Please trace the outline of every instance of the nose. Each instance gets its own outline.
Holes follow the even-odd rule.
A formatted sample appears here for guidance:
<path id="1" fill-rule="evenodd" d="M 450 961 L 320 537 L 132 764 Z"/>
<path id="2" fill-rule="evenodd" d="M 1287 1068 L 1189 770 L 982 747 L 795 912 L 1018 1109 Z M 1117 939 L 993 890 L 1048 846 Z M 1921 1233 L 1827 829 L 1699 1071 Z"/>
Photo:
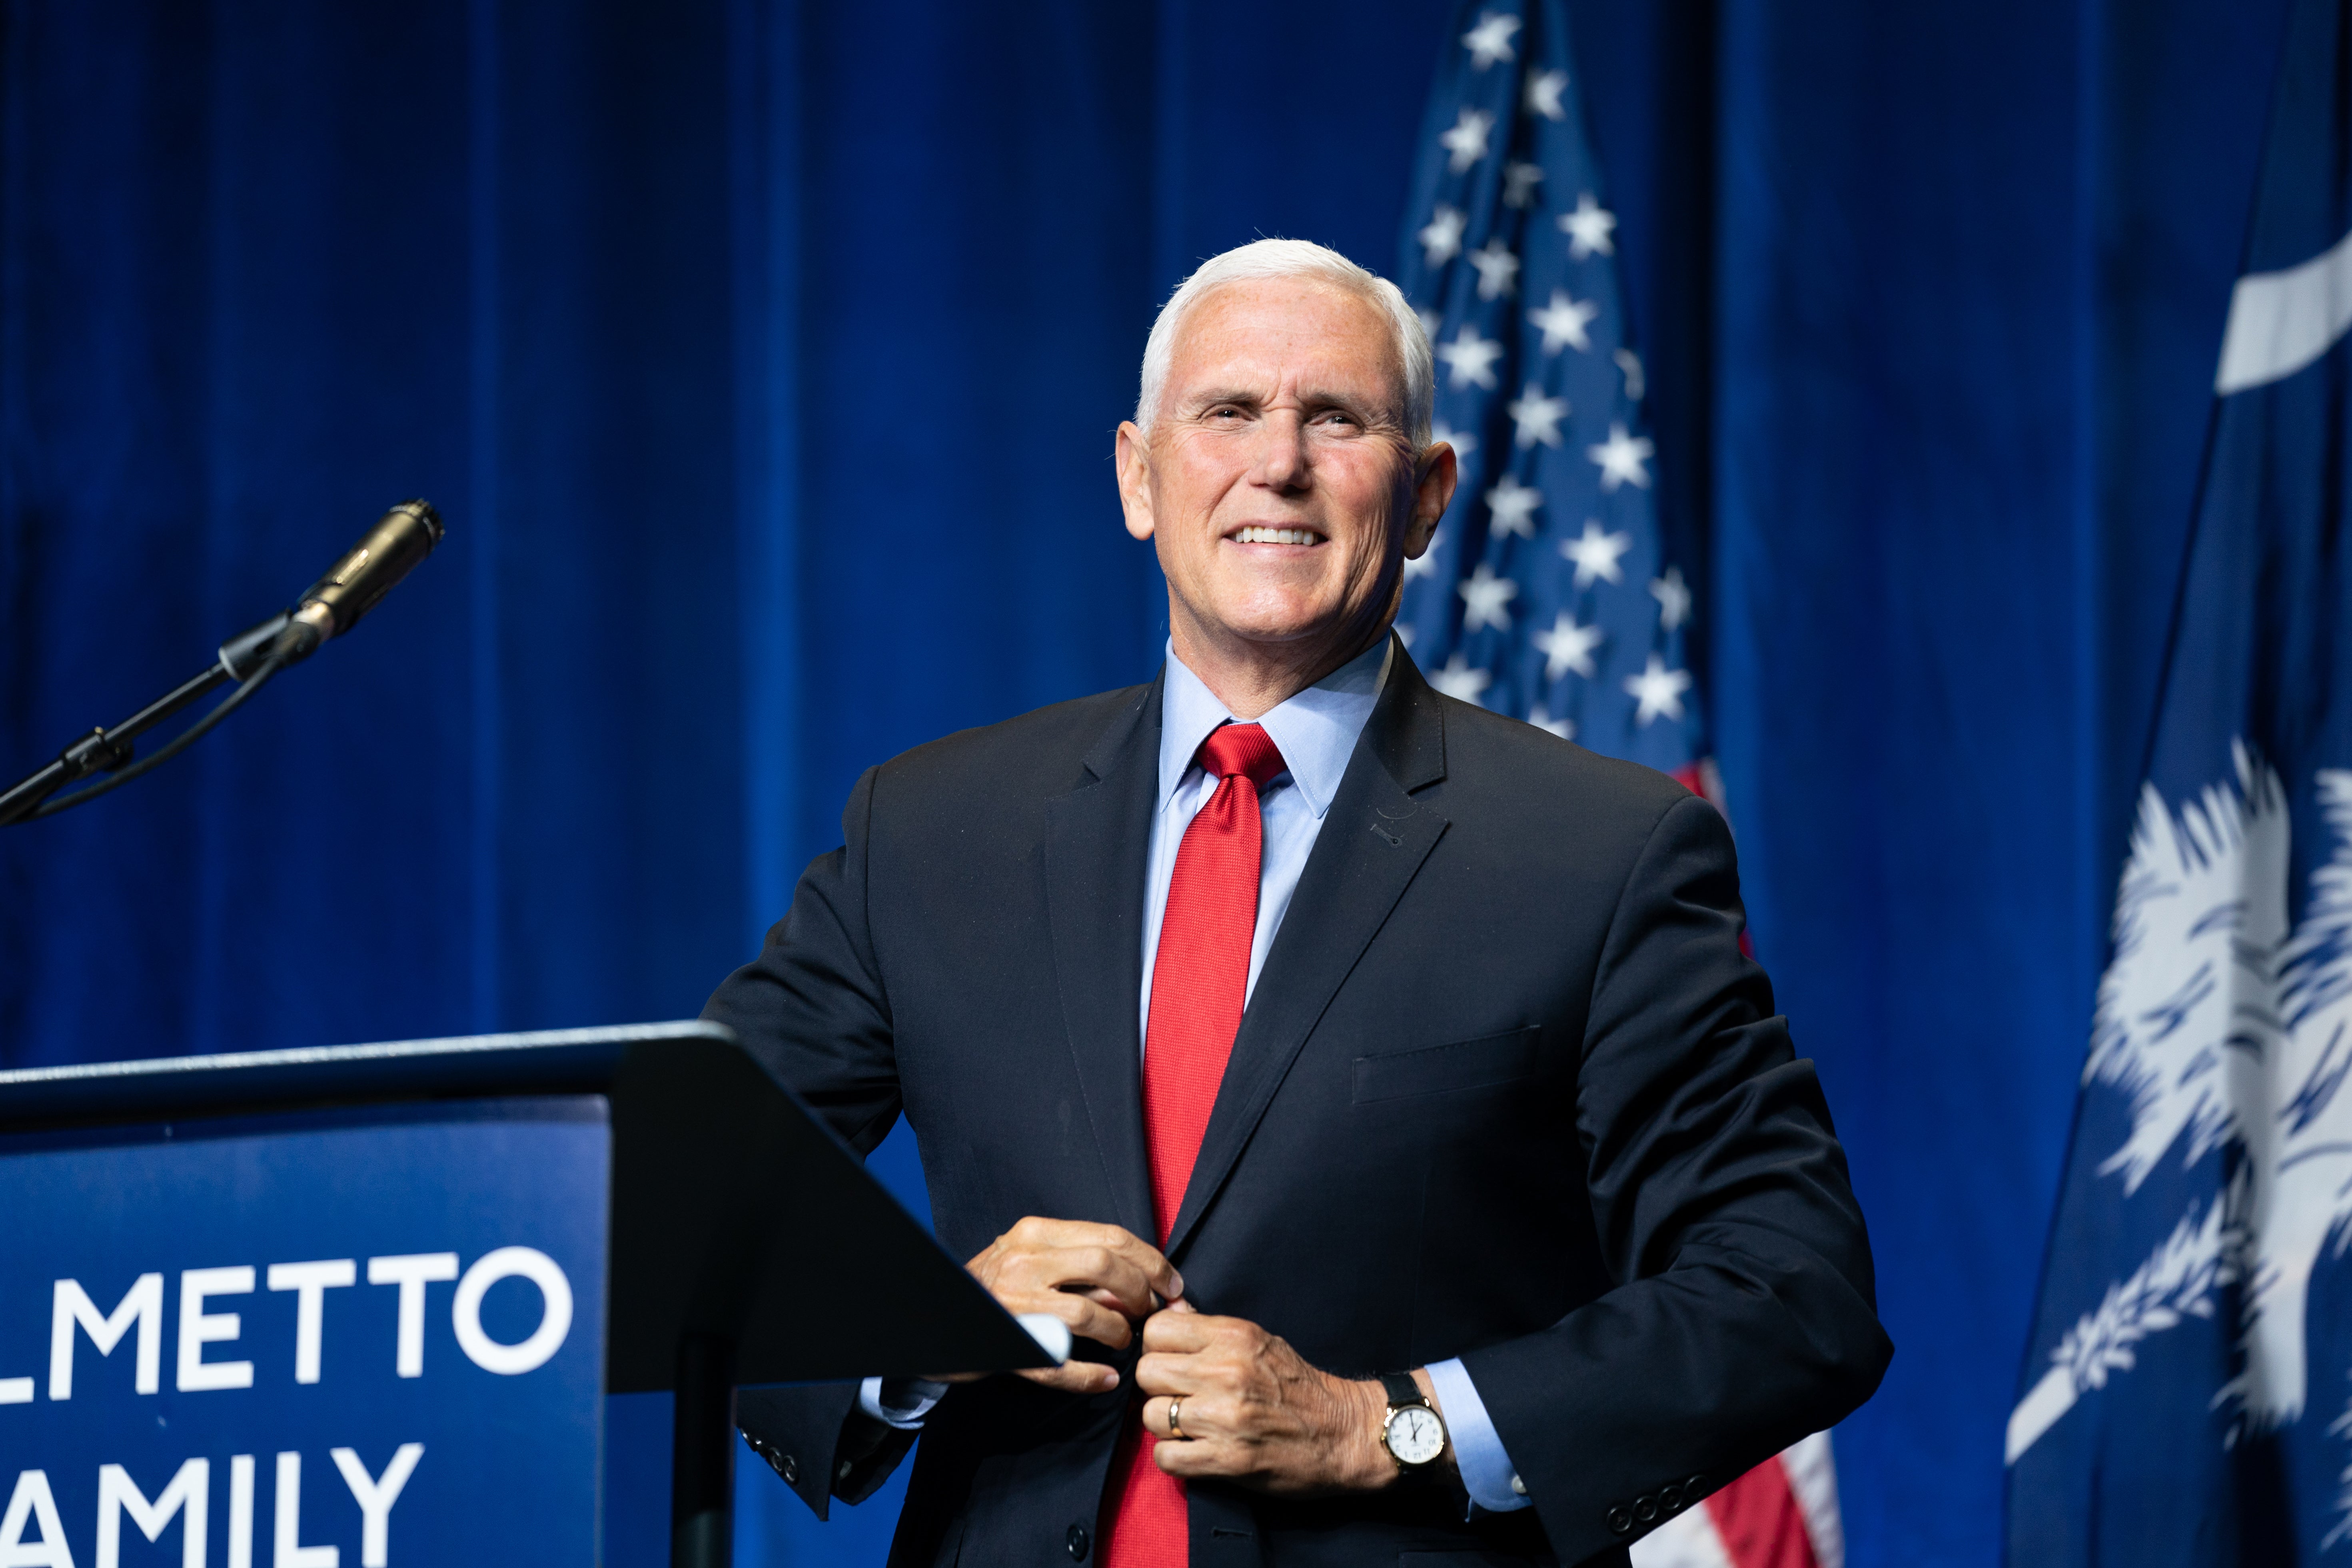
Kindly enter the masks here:
<path id="1" fill-rule="evenodd" d="M 1304 438 L 1303 420 L 1297 411 L 1279 409 L 1271 411 L 1262 425 L 1255 468 L 1251 477 L 1255 484 L 1281 492 L 1294 492 L 1306 488 L 1310 471 Z"/>

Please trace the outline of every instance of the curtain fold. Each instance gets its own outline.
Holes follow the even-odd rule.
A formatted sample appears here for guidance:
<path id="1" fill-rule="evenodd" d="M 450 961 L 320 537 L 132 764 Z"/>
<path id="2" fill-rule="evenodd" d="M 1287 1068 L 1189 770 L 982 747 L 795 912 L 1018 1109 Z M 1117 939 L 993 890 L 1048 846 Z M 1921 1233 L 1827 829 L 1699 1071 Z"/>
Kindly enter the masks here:
<path id="1" fill-rule="evenodd" d="M 0 6 L 0 770 L 12 778 L 204 666 L 218 640 L 280 608 L 391 502 L 423 494 L 445 510 L 448 542 L 368 618 L 171 767 L 82 812 L 0 834 L 0 1064 L 41 1063 L 681 1016 L 754 947 L 864 766 L 938 734 L 1150 675 L 1165 632 L 1157 568 L 1120 529 L 1108 456 L 1155 305 L 1198 259 L 1263 233 L 1317 238 L 1389 268 L 1444 0 L 1233 10 L 1202 5 L 413 0 L 409 5 L 7 4 Z M 1662 514 L 1711 597 L 1710 698 L 1760 952 L 1835 1104 L 1875 1236 L 1895 1369 L 1838 1448 L 1853 1562 L 1989 1563 L 1997 1548 L 2000 1436 L 2063 1143 L 2277 43 L 2280 0 L 1891 8 L 1857 0 L 1586 0 L 1570 6 L 1660 435 Z M 746 1466 L 747 1548 L 775 1563 L 872 1561 L 887 1499 L 820 1531 Z M 667 1429 L 641 1411 L 615 1417 L 613 1562 L 658 1561 L 661 1507 L 626 1456 Z M 877 1161 L 918 1206 L 920 1174 L 903 1139 Z"/>

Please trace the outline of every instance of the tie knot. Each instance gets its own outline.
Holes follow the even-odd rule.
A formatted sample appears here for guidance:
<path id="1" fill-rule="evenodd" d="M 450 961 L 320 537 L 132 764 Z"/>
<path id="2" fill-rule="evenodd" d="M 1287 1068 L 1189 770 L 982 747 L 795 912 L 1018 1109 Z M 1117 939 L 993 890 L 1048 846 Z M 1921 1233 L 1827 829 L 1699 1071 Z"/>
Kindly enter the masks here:
<path id="1" fill-rule="evenodd" d="M 1286 768 L 1278 748 L 1260 725 L 1254 723 L 1228 723 L 1213 731 L 1202 745 L 1196 758 L 1203 770 L 1221 779 L 1237 775 L 1246 775 L 1260 790 Z"/>

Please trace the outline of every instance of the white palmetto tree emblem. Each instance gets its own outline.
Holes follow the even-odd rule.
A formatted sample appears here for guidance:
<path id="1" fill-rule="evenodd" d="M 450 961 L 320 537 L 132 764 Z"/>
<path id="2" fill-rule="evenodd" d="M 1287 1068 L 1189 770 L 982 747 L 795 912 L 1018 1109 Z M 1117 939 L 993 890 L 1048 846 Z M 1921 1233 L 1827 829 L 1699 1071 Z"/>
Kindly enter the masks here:
<path id="1" fill-rule="evenodd" d="M 2243 1370 L 2216 1402 L 2257 1430 L 2296 1422 L 2310 1397 L 2305 1329 L 2308 1284 L 2331 1237 L 2341 1251 L 2352 1215 L 2352 1093 L 2340 1092 L 2352 1064 L 2352 771 L 2321 770 L 2315 779 L 2319 807 L 2335 837 L 2334 857 L 2314 872 L 2304 920 L 2289 928 L 2290 818 L 2280 778 L 2239 744 L 2234 780 L 2213 785 L 2174 815 L 2152 788 L 2145 790 L 2116 908 L 2114 957 L 2102 981 L 2085 1078 L 2129 1097 L 2132 1130 L 2099 1167 L 2132 1194 L 2177 1146 L 2186 1164 L 2229 1145 L 2240 1153 L 2231 1183 L 2207 1204 L 2193 1205 L 2158 1251 L 2078 1321 L 2011 1419 L 2007 1447 L 2012 1463 L 2081 1396 L 2134 1364 L 2137 1343 L 2189 1316 L 2212 1316 L 2222 1287 L 2238 1282 Z"/>

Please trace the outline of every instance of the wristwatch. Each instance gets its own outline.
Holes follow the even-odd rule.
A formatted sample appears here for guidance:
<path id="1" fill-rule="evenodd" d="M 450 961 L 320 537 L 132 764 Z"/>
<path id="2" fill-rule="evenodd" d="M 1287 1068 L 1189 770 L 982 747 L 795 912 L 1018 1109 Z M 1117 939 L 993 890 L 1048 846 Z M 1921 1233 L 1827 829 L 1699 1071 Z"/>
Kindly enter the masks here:
<path id="1" fill-rule="evenodd" d="M 1409 1374 L 1389 1373 L 1381 1378 L 1389 1400 L 1380 1440 L 1407 1479 L 1434 1474 L 1449 1438 L 1442 1417 Z"/>

